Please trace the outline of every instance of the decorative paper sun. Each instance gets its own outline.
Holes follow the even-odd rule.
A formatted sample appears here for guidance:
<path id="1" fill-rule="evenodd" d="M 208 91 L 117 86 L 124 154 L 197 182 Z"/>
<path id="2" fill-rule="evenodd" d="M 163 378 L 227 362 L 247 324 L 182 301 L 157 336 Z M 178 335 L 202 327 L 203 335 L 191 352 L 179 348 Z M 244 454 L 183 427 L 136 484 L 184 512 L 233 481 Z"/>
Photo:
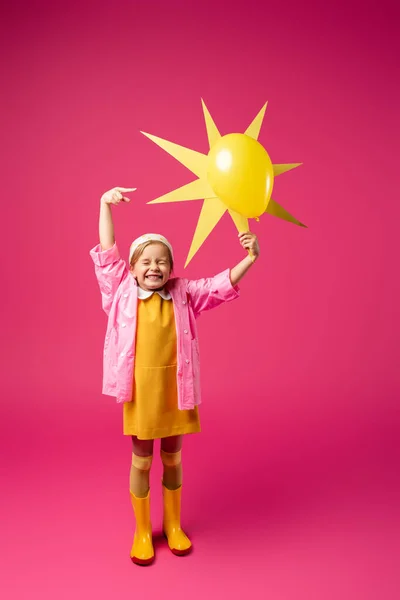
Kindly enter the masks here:
<path id="1" fill-rule="evenodd" d="M 274 177 L 300 166 L 301 163 L 272 165 L 266 152 L 257 141 L 267 106 L 267 102 L 243 134 L 231 134 L 222 138 L 205 104 L 202 99 L 203 109 L 210 149 L 210 153 L 206 155 L 147 133 L 141 132 L 175 158 L 196 175 L 197 179 L 150 202 L 148 204 L 175 202 L 203 199 L 203 204 L 196 229 L 185 265 L 186 267 L 227 210 L 239 232 L 249 231 L 248 217 L 258 218 L 262 211 L 300 226 L 306 227 L 270 198 Z M 265 202 L 261 211 L 257 213 L 256 209 L 260 203 L 248 207 L 248 212 L 242 211 L 238 212 L 234 201 L 229 201 L 218 191 L 213 175 L 217 170 L 225 176 L 219 188 L 223 190 L 228 186 L 230 190 L 235 190 L 236 182 L 234 177 L 238 169 L 232 174 L 232 140 L 234 145 L 233 156 L 238 145 L 240 153 L 236 155 L 237 161 L 241 160 L 248 144 L 255 153 L 255 160 L 267 161 L 270 166 L 270 177 L 264 177 L 262 194 Z M 247 166 L 246 193 L 248 189 L 249 205 L 260 190 L 252 185 L 257 178 L 252 173 L 253 162 L 249 160 Z M 214 150 L 218 147 L 218 155 L 213 157 Z M 224 139 L 228 142 L 224 149 Z M 268 176 L 268 166 L 264 166 Z M 249 153 L 250 160 L 254 154 Z M 210 160 L 214 161 L 211 166 Z"/>

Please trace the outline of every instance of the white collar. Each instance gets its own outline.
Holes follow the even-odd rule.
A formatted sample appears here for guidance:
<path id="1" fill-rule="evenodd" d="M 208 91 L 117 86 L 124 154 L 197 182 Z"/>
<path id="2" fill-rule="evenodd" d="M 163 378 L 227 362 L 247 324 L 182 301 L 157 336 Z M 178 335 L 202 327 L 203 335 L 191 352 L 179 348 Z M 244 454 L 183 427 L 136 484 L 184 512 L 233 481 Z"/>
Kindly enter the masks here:
<path id="1" fill-rule="evenodd" d="M 171 296 L 169 292 L 163 289 L 161 290 L 150 291 L 142 289 L 141 287 L 137 286 L 138 298 L 141 299 L 146 299 L 153 295 L 155 292 L 159 294 L 162 298 L 166 300 L 170 300 Z"/>

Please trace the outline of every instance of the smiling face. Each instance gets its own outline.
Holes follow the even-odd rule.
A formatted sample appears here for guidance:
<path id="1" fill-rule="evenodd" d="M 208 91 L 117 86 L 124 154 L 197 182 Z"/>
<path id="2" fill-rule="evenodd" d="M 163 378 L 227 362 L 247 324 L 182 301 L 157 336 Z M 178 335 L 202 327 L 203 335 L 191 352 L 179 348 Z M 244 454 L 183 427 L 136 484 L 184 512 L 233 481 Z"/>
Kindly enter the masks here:
<path id="1" fill-rule="evenodd" d="M 172 270 L 171 256 L 169 250 L 165 244 L 158 242 L 151 242 L 145 244 L 137 249 L 133 255 L 131 262 L 131 271 L 136 279 L 139 286 L 144 290 L 151 291 L 162 289 L 168 280 Z"/>

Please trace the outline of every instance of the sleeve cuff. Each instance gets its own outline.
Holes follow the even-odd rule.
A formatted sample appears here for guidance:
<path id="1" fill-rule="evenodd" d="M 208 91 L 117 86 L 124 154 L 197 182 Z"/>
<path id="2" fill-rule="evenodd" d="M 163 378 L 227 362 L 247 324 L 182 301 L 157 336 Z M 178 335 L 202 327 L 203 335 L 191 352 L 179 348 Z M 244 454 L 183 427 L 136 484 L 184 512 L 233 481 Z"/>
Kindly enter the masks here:
<path id="1" fill-rule="evenodd" d="M 214 277 L 213 282 L 213 288 L 221 295 L 227 300 L 232 300 L 238 298 L 240 294 L 240 289 L 238 285 L 232 286 L 230 279 L 230 269 L 226 269 L 226 270 L 219 274 Z"/>
<path id="2" fill-rule="evenodd" d="M 115 242 L 111 248 L 106 250 L 102 250 L 100 244 L 96 245 L 91 251 L 90 249 L 90 255 L 94 263 L 99 266 L 105 266 L 114 263 L 120 259 L 120 253 Z"/>

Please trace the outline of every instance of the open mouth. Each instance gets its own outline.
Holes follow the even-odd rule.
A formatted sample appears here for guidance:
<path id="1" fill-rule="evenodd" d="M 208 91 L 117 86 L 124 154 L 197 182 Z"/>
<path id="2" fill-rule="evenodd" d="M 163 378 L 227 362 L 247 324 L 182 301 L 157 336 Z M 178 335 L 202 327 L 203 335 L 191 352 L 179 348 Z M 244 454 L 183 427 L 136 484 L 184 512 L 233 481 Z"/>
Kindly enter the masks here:
<path id="1" fill-rule="evenodd" d="M 147 275 L 146 278 L 147 279 L 151 281 L 159 281 L 163 278 L 162 277 L 161 275 Z"/>

